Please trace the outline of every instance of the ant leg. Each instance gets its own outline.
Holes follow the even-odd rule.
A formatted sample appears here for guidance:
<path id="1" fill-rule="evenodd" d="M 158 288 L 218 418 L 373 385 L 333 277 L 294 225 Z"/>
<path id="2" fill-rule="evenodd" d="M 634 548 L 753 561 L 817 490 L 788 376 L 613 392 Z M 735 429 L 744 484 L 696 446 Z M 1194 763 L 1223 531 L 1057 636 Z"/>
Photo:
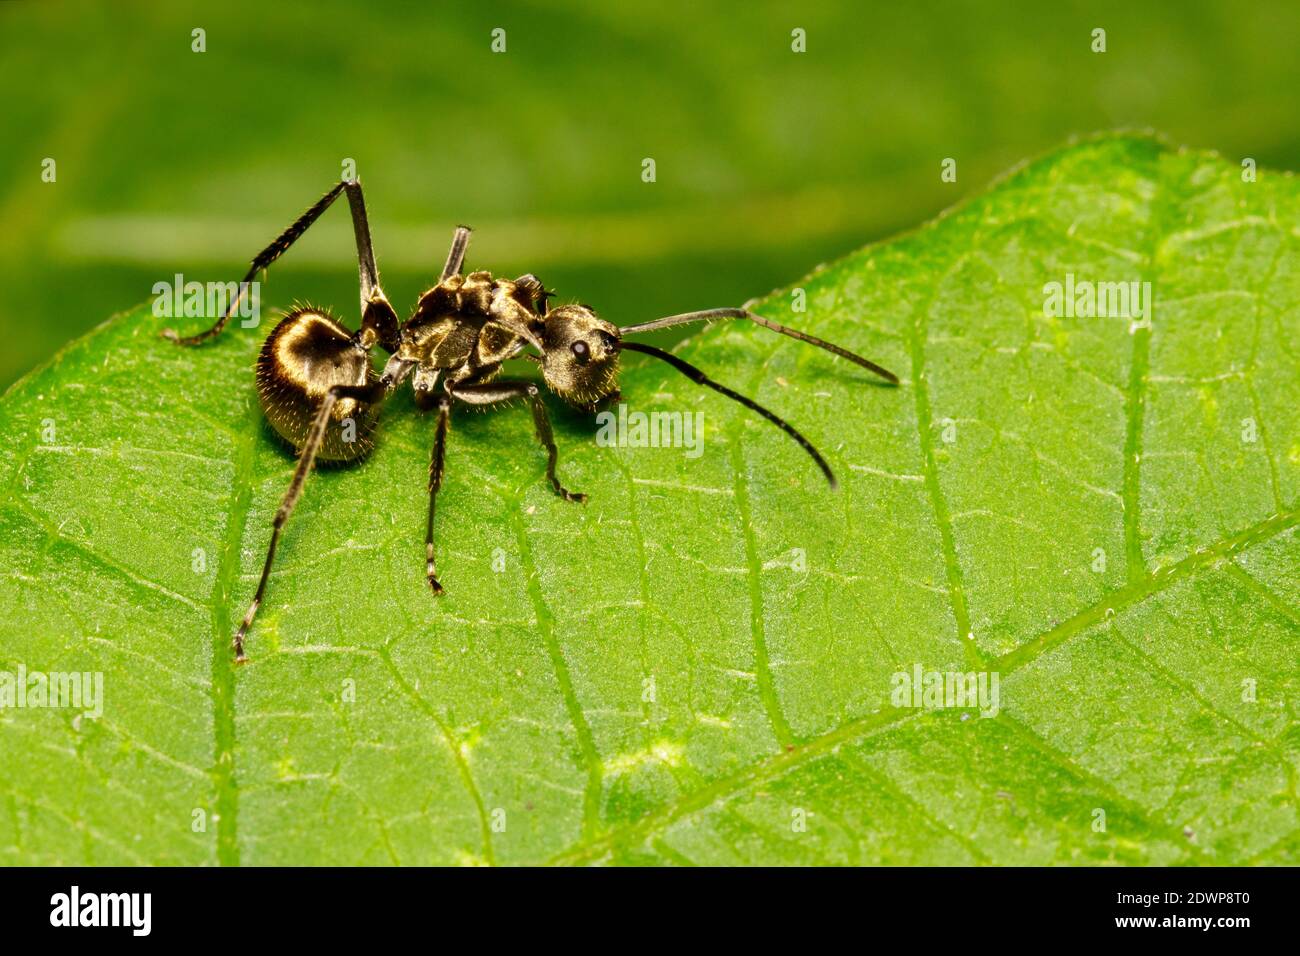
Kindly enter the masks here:
<path id="1" fill-rule="evenodd" d="M 332 410 L 339 399 L 349 397 L 369 403 L 381 402 L 389 390 L 381 382 L 366 386 L 333 386 L 325 395 L 301 450 L 292 479 L 272 522 L 272 534 L 260 579 L 253 599 L 237 631 L 233 641 L 236 663 L 245 663 L 248 659 L 244 651 L 244 640 L 262 601 L 282 529 L 296 506 L 327 430 Z"/>
<path id="2" fill-rule="evenodd" d="M 430 467 L 428 488 L 429 492 L 429 503 L 426 536 L 426 572 L 429 585 L 435 595 L 443 594 L 443 589 L 437 578 L 435 562 L 434 535 L 435 512 L 437 495 L 441 487 L 445 468 L 445 446 L 449 420 L 450 399 L 444 395 L 438 397 L 438 414 L 434 445 Z"/>
<path id="3" fill-rule="evenodd" d="M 467 226 L 459 225 L 454 233 L 451 247 L 440 277 L 440 281 L 444 281 L 452 276 L 461 272 L 470 236 L 472 230 Z"/>
<path id="4" fill-rule="evenodd" d="M 521 339 L 541 353 L 545 353 L 545 345 L 532 328 L 537 316 L 511 295 L 507 294 L 506 288 L 502 286 L 494 290 L 488 312 L 488 318 L 511 334 Z"/>
<path id="5" fill-rule="evenodd" d="M 900 382 L 895 374 L 875 363 L 837 345 L 788 327 L 745 309 L 729 308 L 719 308 L 675 315 L 622 328 L 619 336 L 626 336 L 695 322 L 719 319 L 745 319 L 770 330 L 820 348 L 847 359 L 868 370 L 892 384 L 896 385 Z"/>
<path id="6" fill-rule="evenodd" d="M 480 384 L 452 385 L 450 389 L 452 397 L 467 404 L 479 406 L 488 406 L 523 398 L 530 402 L 537 439 L 549 454 L 546 475 L 557 494 L 568 501 L 584 502 L 588 499 L 585 494 L 570 492 L 559 481 L 556 472 L 558 454 L 548 414 L 537 386 L 529 382 L 503 380 L 496 382 Z"/>
<path id="7" fill-rule="evenodd" d="M 220 334 L 243 299 L 256 275 L 270 266 L 329 208 L 341 192 L 347 191 L 352 217 L 357 250 L 364 335 L 368 346 L 378 340 L 382 343 L 395 343 L 398 321 L 380 287 L 362 189 L 359 181 L 344 181 L 337 183 L 255 257 L 239 286 L 239 291 L 215 325 L 204 331 L 184 338 L 171 329 L 164 329 L 161 335 L 177 344 L 189 346 L 198 345 Z"/>
<path id="8" fill-rule="evenodd" d="M 531 272 L 515 279 L 514 284 L 517 290 L 521 290 L 530 297 L 535 304 L 535 310 L 540 317 L 545 318 L 549 311 L 548 300 L 554 293 L 547 291 L 539 278 Z"/>

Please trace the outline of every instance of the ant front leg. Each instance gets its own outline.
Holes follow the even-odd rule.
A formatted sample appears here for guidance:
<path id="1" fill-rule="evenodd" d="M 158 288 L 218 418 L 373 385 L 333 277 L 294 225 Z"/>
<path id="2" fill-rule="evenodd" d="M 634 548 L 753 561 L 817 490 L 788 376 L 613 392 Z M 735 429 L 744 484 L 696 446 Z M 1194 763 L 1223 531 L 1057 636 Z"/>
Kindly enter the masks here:
<path id="1" fill-rule="evenodd" d="M 467 404 L 478 406 L 489 406 L 521 398 L 530 402 L 537 439 L 549 454 L 546 475 L 557 494 L 568 501 L 585 502 L 587 498 L 586 494 L 570 492 L 559 481 L 556 471 L 558 453 L 547 411 L 537 386 L 530 382 L 504 380 L 496 382 L 477 384 L 454 385 L 450 387 L 452 397 Z"/>
<path id="2" fill-rule="evenodd" d="M 353 223 L 358 259 L 362 324 L 359 341 L 367 350 L 377 342 L 390 352 L 396 351 L 399 322 L 380 285 L 362 189 L 359 181 L 344 180 L 336 184 L 254 258 L 235 296 L 220 319 L 211 328 L 191 336 L 182 337 L 172 329 L 164 329 L 161 334 L 176 344 L 190 346 L 201 344 L 221 333 L 242 301 L 256 275 L 270 266 L 299 239 L 333 203 L 342 192 L 347 192 Z"/>

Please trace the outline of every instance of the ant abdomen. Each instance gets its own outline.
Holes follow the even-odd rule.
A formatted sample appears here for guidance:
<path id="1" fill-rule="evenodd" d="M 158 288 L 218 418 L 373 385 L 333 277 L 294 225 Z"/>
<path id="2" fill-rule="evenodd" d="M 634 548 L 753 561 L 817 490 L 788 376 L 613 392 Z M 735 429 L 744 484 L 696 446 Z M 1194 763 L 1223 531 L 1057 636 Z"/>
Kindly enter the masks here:
<path id="1" fill-rule="evenodd" d="M 257 360 L 256 375 L 259 398 L 266 418 L 278 434 L 297 449 L 303 448 L 315 415 L 328 391 L 335 386 L 363 386 L 378 381 L 366 350 L 359 345 L 356 336 L 323 309 L 299 308 L 287 314 L 265 341 Z M 346 396 L 336 401 L 317 457 L 325 461 L 351 461 L 365 456 L 374 445 L 371 436 L 377 413 L 376 407 Z"/>

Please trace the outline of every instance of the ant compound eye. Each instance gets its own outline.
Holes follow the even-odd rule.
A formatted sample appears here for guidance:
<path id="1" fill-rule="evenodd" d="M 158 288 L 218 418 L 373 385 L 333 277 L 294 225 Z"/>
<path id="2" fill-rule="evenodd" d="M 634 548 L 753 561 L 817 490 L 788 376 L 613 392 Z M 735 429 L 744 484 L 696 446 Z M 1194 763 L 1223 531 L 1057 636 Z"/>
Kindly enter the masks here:
<path id="1" fill-rule="evenodd" d="M 586 342 L 582 340 L 572 342 L 571 349 L 577 361 L 580 365 L 585 365 L 590 357 L 590 351 Z"/>

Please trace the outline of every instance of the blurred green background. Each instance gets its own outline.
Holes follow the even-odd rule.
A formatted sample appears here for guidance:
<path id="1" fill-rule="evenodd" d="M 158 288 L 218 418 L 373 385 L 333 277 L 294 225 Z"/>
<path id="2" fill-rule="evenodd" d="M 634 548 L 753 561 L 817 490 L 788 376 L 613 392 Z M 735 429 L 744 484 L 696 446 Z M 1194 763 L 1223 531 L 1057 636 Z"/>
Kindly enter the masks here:
<path id="1" fill-rule="evenodd" d="M 353 158 L 364 181 L 385 288 L 403 313 L 438 270 L 455 223 L 476 226 L 469 264 L 512 275 L 534 270 L 562 296 L 586 301 L 620 324 L 693 308 L 739 304 L 860 245 L 921 222 L 1011 165 L 1079 133 L 1122 126 L 1154 127 L 1176 140 L 1283 168 L 1300 168 L 1300 117 L 1296 101 L 1300 3 L 1175 2 L 1159 3 L 574 3 L 86 3 L 0 2 L 0 388 L 112 313 L 149 298 L 152 284 L 180 272 L 188 279 L 237 280 L 250 257 L 340 176 L 343 159 Z M 265 309 L 302 299 L 329 305 L 355 324 L 357 278 L 348 215 L 341 203 L 276 266 L 262 294 Z M 958 159 L 958 183 L 939 181 L 944 156 Z M 1107 30 L 1107 53 L 1090 51 L 1095 27 Z M 791 52 L 792 29 L 806 30 L 807 53 Z M 491 52 L 491 30 L 506 30 L 506 53 Z M 641 181 L 645 157 L 657 161 L 657 182 Z M 206 53 L 191 52 L 194 28 L 206 30 Z M 57 182 L 40 178 L 46 156 L 57 162 Z"/>

